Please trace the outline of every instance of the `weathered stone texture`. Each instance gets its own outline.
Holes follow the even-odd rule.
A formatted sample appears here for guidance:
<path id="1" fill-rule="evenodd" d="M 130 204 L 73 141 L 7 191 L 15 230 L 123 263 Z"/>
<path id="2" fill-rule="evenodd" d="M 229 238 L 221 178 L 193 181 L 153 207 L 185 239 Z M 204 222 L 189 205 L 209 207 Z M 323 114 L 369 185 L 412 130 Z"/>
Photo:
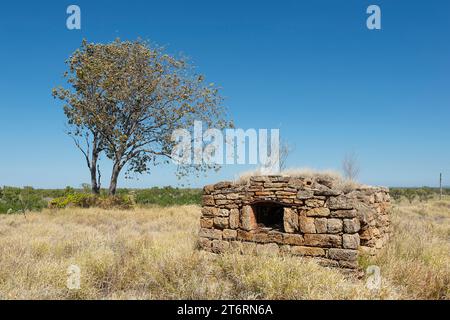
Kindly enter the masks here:
<path id="1" fill-rule="evenodd" d="M 321 265 L 353 269 L 358 267 L 358 251 L 370 254 L 374 254 L 387 243 L 390 235 L 390 200 L 388 188 L 359 187 L 344 191 L 340 189 L 335 179 L 326 176 L 310 177 L 254 176 L 244 183 L 221 182 L 203 187 L 202 207 L 198 245 L 200 249 L 215 253 L 222 253 L 232 250 L 245 254 L 271 255 L 288 254 L 316 259 Z M 267 207 L 261 212 L 261 206 L 270 202 L 271 206 Z"/>

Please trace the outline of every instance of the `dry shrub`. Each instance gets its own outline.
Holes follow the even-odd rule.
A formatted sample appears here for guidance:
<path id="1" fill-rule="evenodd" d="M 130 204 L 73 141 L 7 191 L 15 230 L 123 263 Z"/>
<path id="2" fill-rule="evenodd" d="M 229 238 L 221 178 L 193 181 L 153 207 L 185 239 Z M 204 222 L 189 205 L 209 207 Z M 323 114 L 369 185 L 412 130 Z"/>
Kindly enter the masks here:
<path id="1" fill-rule="evenodd" d="M 410 205 L 399 205 L 393 211 L 393 235 L 389 245 L 372 262 L 379 265 L 382 269 L 382 275 L 395 285 L 404 289 L 406 298 L 419 299 L 450 299 L 450 208 L 442 206 L 442 202 L 433 201 L 414 206 Z"/>

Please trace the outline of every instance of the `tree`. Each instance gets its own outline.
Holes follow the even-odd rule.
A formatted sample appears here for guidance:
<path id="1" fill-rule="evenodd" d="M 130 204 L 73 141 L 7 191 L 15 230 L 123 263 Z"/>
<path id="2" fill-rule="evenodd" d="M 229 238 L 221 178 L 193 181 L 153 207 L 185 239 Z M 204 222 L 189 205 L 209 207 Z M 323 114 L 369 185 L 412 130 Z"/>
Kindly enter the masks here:
<path id="1" fill-rule="evenodd" d="M 69 122 L 74 122 L 77 128 L 91 133 L 92 138 L 97 137 L 97 151 L 104 151 L 107 157 L 112 160 L 113 166 L 110 179 L 109 194 L 115 195 L 119 175 L 125 167 L 127 176 L 133 173 L 141 174 L 149 172 L 151 166 L 169 162 L 175 142 L 172 138 L 172 134 L 175 130 L 192 128 L 194 121 L 202 121 L 204 127 L 222 129 L 232 124 L 226 118 L 221 96 L 214 84 L 204 84 L 204 76 L 194 73 L 192 68 L 185 59 L 171 57 L 158 47 L 151 47 L 148 42 L 138 40 L 133 42 L 117 40 L 108 44 L 94 44 L 83 41 L 81 48 L 75 52 L 69 60 L 68 82 L 73 86 L 72 91 L 61 89 L 62 96 L 69 104 L 70 113 L 66 112 Z M 198 164 L 190 169 L 202 170 L 206 167 Z M 182 175 L 190 171 L 183 167 Z"/>
<path id="2" fill-rule="evenodd" d="M 284 170 L 287 166 L 287 160 L 295 148 L 289 142 L 285 140 L 282 140 L 280 144 L 279 159 L 280 171 Z"/>
<path id="3" fill-rule="evenodd" d="M 357 157 L 355 153 L 346 154 L 342 162 L 342 169 L 345 177 L 350 180 L 354 181 L 357 177 L 359 175 L 360 169 L 358 163 Z"/>
<path id="4" fill-rule="evenodd" d="M 76 51 L 66 62 L 69 70 L 65 72 L 64 76 L 72 88 L 66 89 L 62 87 L 54 88 L 52 94 L 54 98 L 58 98 L 66 103 L 63 106 L 64 112 L 67 118 L 68 126 L 67 133 L 73 140 L 76 146 L 82 153 L 84 157 L 90 173 L 92 193 L 98 194 L 101 187 L 101 175 L 98 164 L 99 157 L 104 148 L 103 140 L 100 132 L 98 115 L 107 112 L 111 102 L 104 89 L 105 80 L 103 76 L 103 72 L 97 67 L 102 64 L 103 57 L 94 54 L 88 47 L 86 41 L 83 41 L 81 49 Z"/>

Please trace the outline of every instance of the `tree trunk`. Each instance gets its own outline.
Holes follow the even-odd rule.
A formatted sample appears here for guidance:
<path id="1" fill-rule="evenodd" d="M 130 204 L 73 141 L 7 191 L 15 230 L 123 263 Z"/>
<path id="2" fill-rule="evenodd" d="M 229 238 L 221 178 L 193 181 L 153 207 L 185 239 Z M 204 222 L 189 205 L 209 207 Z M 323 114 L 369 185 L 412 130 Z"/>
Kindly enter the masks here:
<path id="1" fill-rule="evenodd" d="M 119 163 L 114 163 L 112 172 L 111 177 L 109 189 L 109 194 L 110 196 L 115 195 L 117 186 L 117 182 L 119 174 L 120 174 L 121 168 Z"/>
<path id="2" fill-rule="evenodd" d="M 94 135 L 92 153 L 90 168 L 91 178 L 91 183 L 92 193 L 98 195 L 100 192 L 100 172 L 98 168 L 97 170 L 97 163 L 100 151 L 98 147 L 98 141 L 97 136 L 95 133 Z M 97 172 L 98 174 L 98 179 L 97 176 Z"/>
<path id="3" fill-rule="evenodd" d="M 96 163 L 92 166 L 91 167 L 90 171 L 91 175 L 91 183 L 92 193 L 98 195 L 100 192 L 100 188 L 98 183 L 97 182 L 97 172 Z"/>

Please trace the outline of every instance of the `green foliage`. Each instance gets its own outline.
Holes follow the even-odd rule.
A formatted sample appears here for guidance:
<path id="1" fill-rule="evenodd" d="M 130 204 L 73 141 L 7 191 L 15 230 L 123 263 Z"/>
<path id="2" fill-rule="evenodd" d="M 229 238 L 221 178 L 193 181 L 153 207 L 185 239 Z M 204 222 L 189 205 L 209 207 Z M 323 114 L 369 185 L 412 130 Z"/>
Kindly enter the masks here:
<path id="1" fill-rule="evenodd" d="M 95 200 L 94 195 L 90 194 L 82 193 L 70 193 L 66 195 L 58 198 L 52 199 L 49 203 L 49 207 L 54 208 L 64 208 L 72 206 L 75 207 L 80 207 L 87 208 L 92 206 L 95 202 Z"/>
<path id="2" fill-rule="evenodd" d="M 49 203 L 49 208 L 55 208 L 59 209 L 69 207 L 82 207 L 80 208 L 98 207 L 106 209 L 117 208 L 123 209 L 127 209 L 131 208 L 134 204 L 132 196 L 128 195 L 105 196 L 103 195 L 100 196 L 88 193 L 72 193 L 58 198 L 52 199 Z"/>
<path id="3" fill-rule="evenodd" d="M 39 190 L 36 190 L 31 187 L 24 187 L 23 189 L 14 187 L 6 187 L 0 188 L 0 213 L 14 213 L 19 212 L 24 213 L 33 210 L 38 211 L 45 207 L 46 207 L 47 203 L 43 198 Z"/>
<path id="4" fill-rule="evenodd" d="M 172 205 L 195 204 L 201 205 L 201 197 L 202 193 L 201 189 L 183 189 L 168 187 L 161 188 L 153 187 L 155 188 L 138 190 L 137 189 L 135 199 L 136 203 L 140 205 L 153 205 L 168 206 Z"/>
<path id="5" fill-rule="evenodd" d="M 80 47 L 67 59 L 67 70 L 64 75 L 68 86 L 53 88 L 52 95 L 62 101 L 69 128 L 68 132 L 84 155 L 92 176 L 96 168 L 96 161 L 101 153 L 114 162 L 110 181 L 109 194 L 115 195 L 117 186 L 117 179 L 122 169 L 125 169 L 126 176 L 131 177 L 136 173 L 141 174 L 149 172 L 153 166 L 169 162 L 176 143 L 171 137 L 175 130 L 189 128 L 197 121 L 201 121 L 204 127 L 221 129 L 231 127 L 232 123 L 228 118 L 219 89 L 214 83 L 207 83 L 204 76 L 197 73 L 186 59 L 168 55 L 162 47 L 157 47 L 139 39 L 135 41 L 122 41 L 118 39 L 110 43 L 89 43 L 84 39 Z M 203 163 L 196 165 L 177 165 L 177 176 L 185 176 L 191 170 L 195 172 L 216 169 L 216 165 Z M 80 144 L 79 140 L 86 140 L 86 145 Z M 90 147 L 92 144 L 92 156 L 89 155 Z"/>
<path id="6" fill-rule="evenodd" d="M 390 194 L 393 199 L 398 201 L 403 198 L 407 199 L 411 203 L 417 199 L 421 202 L 424 202 L 432 199 L 434 196 L 439 194 L 439 188 L 421 187 L 423 188 L 390 188 Z M 449 194 L 450 189 L 445 189 L 445 194 Z"/>

